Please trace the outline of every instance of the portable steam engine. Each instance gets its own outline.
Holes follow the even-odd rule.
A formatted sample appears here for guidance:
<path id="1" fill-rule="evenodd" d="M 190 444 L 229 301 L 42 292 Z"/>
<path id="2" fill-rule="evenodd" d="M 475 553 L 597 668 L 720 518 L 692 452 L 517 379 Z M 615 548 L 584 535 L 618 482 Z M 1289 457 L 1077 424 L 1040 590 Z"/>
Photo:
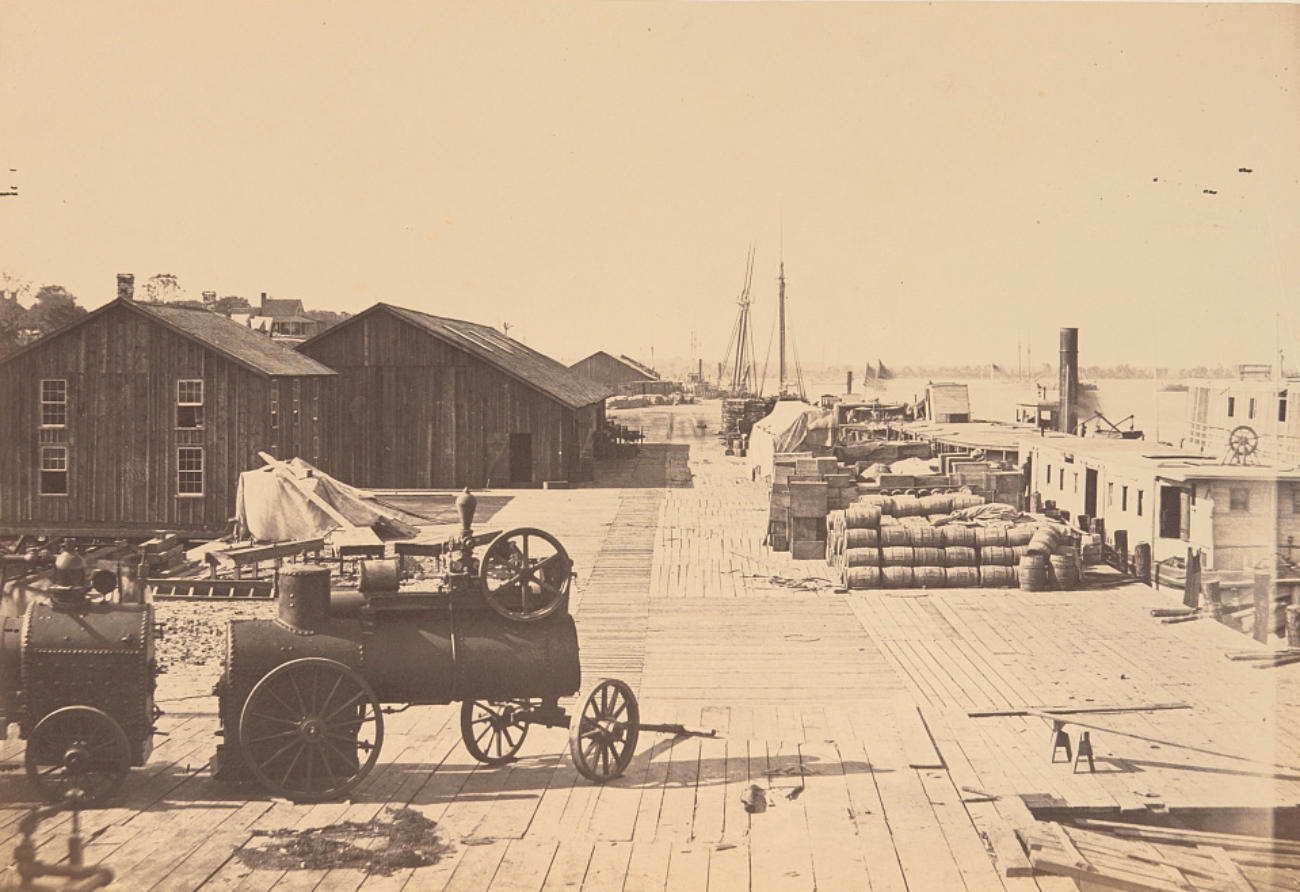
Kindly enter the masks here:
<path id="1" fill-rule="evenodd" d="M 151 752 L 157 714 L 153 699 L 158 671 L 154 651 L 155 624 L 151 604 L 114 604 L 101 597 L 117 588 L 116 574 L 101 569 L 88 579 L 84 559 L 67 549 L 55 559 L 51 584 L 43 590 L 48 599 L 32 601 L 21 616 L 0 617 L 0 739 L 4 738 L 10 723 L 18 723 L 21 738 L 26 740 L 25 766 L 28 775 L 46 797 L 58 801 L 75 787 L 86 802 L 111 796 L 132 768 L 144 765 Z"/>
<path id="2" fill-rule="evenodd" d="M 554 536 L 533 527 L 475 536 L 471 529 L 476 500 L 467 490 L 457 500 L 463 531 L 436 550 L 441 570 L 427 592 L 400 589 L 401 559 L 362 561 L 356 591 L 332 591 L 328 566 L 301 565 L 281 571 L 277 619 L 230 621 L 224 672 L 218 684 L 222 741 L 212 762 L 216 779 L 257 781 L 267 790 L 295 801 L 316 801 L 338 797 L 358 784 L 374 766 L 383 743 L 383 704 L 432 705 L 461 701 L 460 729 L 469 754 L 487 765 L 508 762 L 520 749 L 530 724 L 570 728 L 570 749 L 578 771 L 600 783 L 622 775 L 632 758 L 640 729 L 638 707 L 631 688 L 614 678 L 598 682 L 583 701 L 580 719 L 573 723 L 557 701 L 578 692 L 581 681 L 577 632 L 567 604 L 573 568 L 566 552 Z M 479 559 L 474 549 L 487 545 Z"/>

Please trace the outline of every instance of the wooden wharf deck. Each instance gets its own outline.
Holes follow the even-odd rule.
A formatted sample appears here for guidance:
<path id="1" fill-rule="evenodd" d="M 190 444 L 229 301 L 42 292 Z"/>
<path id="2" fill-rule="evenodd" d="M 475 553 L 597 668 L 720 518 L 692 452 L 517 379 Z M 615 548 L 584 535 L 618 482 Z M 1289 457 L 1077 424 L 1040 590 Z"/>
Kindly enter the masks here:
<path id="1" fill-rule="evenodd" d="M 796 561 L 761 545 L 767 512 L 766 491 L 694 423 L 717 406 L 641 410 L 648 441 L 637 458 L 601 464 L 595 487 L 519 492 L 492 520 L 493 527 L 538 526 L 556 534 L 574 558 L 578 576 L 571 605 L 579 625 L 584 678 L 621 677 L 636 689 L 644 720 L 718 732 L 715 738 L 644 734 L 626 776 L 602 788 L 582 780 L 572 766 L 563 730 L 533 728 L 518 760 L 499 769 L 476 765 L 461 744 L 455 707 L 426 707 L 388 717 L 379 765 L 347 802 L 298 805 L 211 781 L 205 766 L 216 742 L 215 665 L 167 674 L 160 679 L 161 731 L 148 766 L 133 771 L 118 802 L 82 815 L 88 858 L 114 867 L 118 888 L 143 891 L 420 892 L 427 890 L 774 890 L 982 890 L 1064 892 L 1075 881 L 1031 872 L 1013 831 L 1034 821 L 1027 804 L 1082 809 L 1100 817 L 1191 813 L 1209 807 L 1265 808 L 1300 804 L 1300 773 L 1261 764 L 1300 765 L 1300 665 L 1259 671 L 1223 655 L 1252 646 L 1248 638 L 1207 620 L 1165 625 L 1148 613 L 1175 597 L 1134 583 L 1074 592 L 967 590 L 844 592 L 821 561 Z M 237 854 L 262 842 L 260 833 L 382 818 L 389 807 L 411 807 L 437 823 L 451 850 L 434 866 L 371 874 L 355 869 L 253 870 Z M 1051 760 L 1051 722 L 1024 710 L 1177 703 L 1189 708 L 1079 715 L 1076 720 L 1119 732 L 1091 731 L 1097 769 L 1093 774 Z M 1 773 L 0 848 L 10 853 L 31 793 L 20 773 Z M 61 851 L 67 818 L 42 826 L 43 858 Z M 22 744 L 12 738 L 0 748 L 0 762 L 20 761 Z M 1259 763 L 1209 756 L 1202 750 L 1258 759 Z M 765 808 L 748 811 L 757 787 Z"/>

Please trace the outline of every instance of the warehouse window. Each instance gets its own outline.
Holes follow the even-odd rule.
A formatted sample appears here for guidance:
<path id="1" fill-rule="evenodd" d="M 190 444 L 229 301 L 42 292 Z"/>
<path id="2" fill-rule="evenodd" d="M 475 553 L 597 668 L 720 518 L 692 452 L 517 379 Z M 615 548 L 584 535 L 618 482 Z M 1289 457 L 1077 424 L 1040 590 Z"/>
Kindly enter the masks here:
<path id="1" fill-rule="evenodd" d="M 47 495 L 67 495 L 69 491 L 68 484 L 68 448 L 64 446 L 42 446 L 41 451 L 40 494 Z"/>
<path id="2" fill-rule="evenodd" d="M 1227 399 L 1227 415 L 1229 418 L 1234 417 L 1235 411 L 1235 397 L 1229 396 Z"/>
<path id="3" fill-rule="evenodd" d="M 202 379 L 182 379 L 177 382 L 177 401 L 176 428 L 181 429 L 198 429 L 204 427 L 204 388 Z"/>
<path id="4" fill-rule="evenodd" d="M 1107 484 L 1107 507 L 1113 506 L 1114 502 L 1114 487 L 1113 483 L 1109 482 Z"/>
<path id="5" fill-rule="evenodd" d="M 65 427 L 67 422 L 67 379 L 42 379 L 40 384 L 41 406 L 41 427 Z"/>
<path id="6" fill-rule="evenodd" d="M 1248 402 L 1248 418 L 1252 419 L 1255 417 L 1256 403 L 1256 398 L 1250 398 Z"/>
<path id="7" fill-rule="evenodd" d="M 1285 422 L 1287 419 L 1287 403 L 1286 392 L 1279 395 L 1278 406 L 1278 422 Z"/>
<path id="8" fill-rule="evenodd" d="M 1064 476 L 1065 470 L 1063 468 L 1059 470 L 1058 485 L 1059 490 L 1064 491 Z"/>
<path id="9" fill-rule="evenodd" d="M 1128 486 L 1121 486 L 1121 510 L 1126 511 L 1128 510 Z"/>
<path id="10" fill-rule="evenodd" d="M 1073 491 L 1076 495 L 1078 492 L 1078 488 L 1079 476 L 1077 472 L 1073 473 Z"/>
<path id="11" fill-rule="evenodd" d="M 196 495 L 200 496 L 204 494 L 204 450 L 200 447 L 180 447 L 178 451 L 178 495 Z"/>
<path id="12" fill-rule="evenodd" d="M 1229 502 L 1230 511 L 1234 511 L 1249 512 L 1249 489 L 1245 487 L 1231 487 L 1229 493 L 1230 497 Z"/>
<path id="13" fill-rule="evenodd" d="M 1143 514 L 1144 490 L 1139 490 L 1137 494 L 1136 512 L 1139 517 Z"/>

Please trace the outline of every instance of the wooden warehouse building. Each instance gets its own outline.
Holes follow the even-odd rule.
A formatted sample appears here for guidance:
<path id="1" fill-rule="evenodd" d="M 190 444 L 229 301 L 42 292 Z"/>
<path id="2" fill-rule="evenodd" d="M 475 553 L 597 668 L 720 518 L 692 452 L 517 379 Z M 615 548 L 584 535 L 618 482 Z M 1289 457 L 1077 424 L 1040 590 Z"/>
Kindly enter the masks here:
<path id="1" fill-rule="evenodd" d="M 297 350 L 338 372 L 338 387 L 327 415 L 333 422 L 321 468 L 355 486 L 371 488 L 443 488 L 540 485 L 550 481 L 582 481 L 592 479 L 594 434 L 604 423 L 604 401 L 611 389 L 570 372 L 565 366 L 489 327 L 380 303 L 301 344 Z"/>
<path id="2" fill-rule="evenodd" d="M 629 395 L 653 392 L 654 385 L 659 381 L 659 376 L 656 372 L 625 356 L 616 357 L 604 351 L 599 351 L 568 367 L 571 371 L 589 380 L 608 387 L 612 392 Z"/>
<path id="3" fill-rule="evenodd" d="M 130 276 L 119 276 L 118 299 L 0 361 L 0 411 L 6 420 L 8 449 L 0 450 L 0 531 L 73 535 L 146 535 L 162 529 L 197 535 L 228 532 L 240 473 L 261 466 L 260 450 L 284 457 L 318 458 L 324 419 L 320 412 L 336 375 L 316 361 L 228 319 L 204 310 L 134 302 Z"/>

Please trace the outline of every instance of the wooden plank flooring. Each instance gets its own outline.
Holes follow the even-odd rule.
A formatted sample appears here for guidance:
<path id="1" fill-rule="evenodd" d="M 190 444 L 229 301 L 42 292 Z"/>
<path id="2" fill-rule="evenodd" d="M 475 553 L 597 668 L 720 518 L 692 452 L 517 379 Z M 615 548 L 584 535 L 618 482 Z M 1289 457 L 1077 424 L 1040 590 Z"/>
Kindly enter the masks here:
<path id="1" fill-rule="evenodd" d="M 1022 796 L 1111 815 L 1231 804 L 1249 808 L 1300 801 L 1300 774 L 1094 730 L 1095 774 L 1050 761 L 1050 723 L 1031 716 L 969 717 L 976 710 L 1184 701 L 1190 709 L 1088 716 L 1087 721 L 1130 734 L 1276 763 L 1300 765 L 1300 666 L 1263 671 L 1223 659 L 1223 651 L 1251 648 L 1245 637 L 1206 622 L 1161 625 L 1148 611 L 1170 599 L 1138 585 L 1067 593 L 978 590 L 842 592 L 823 561 L 797 561 L 763 546 L 767 491 L 695 424 L 703 416 L 716 428 L 717 404 L 642 410 L 638 422 L 650 439 L 638 457 L 600 465 L 596 487 L 518 492 L 491 520 L 492 529 L 535 525 L 556 534 L 574 560 L 576 577 L 570 603 L 579 627 L 584 680 L 621 677 L 637 691 L 644 723 L 679 723 L 715 737 L 680 737 L 644 732 L 626 775 L 605 787 L 589 784 L 573 769 L 563 729 L 531 728 L 519 761 L 494 769 L 475 764 L 461 745 L 456 707 L 424 707 L 387 717 L 385 743 L 377 768 L 346 802 L 299 806 L 212 781 L 203 767 L 215 744 L 214 665 L 170 672 L 160 680 L 161 736 L 149 765 L 133 771 L 120 800 L 83 816 L 89 857 L 113 866 L 121 889 L 352 892 L 448 890 L 892 890 L 1063 890 L 1075 887 L 1067 878 L 1032 875 L 1012 830 L 1033 820 Z M 267 832 L 369 821 L 404 806 L 435 820 L 451 851 L 433 866 L 371 874 L 355 869 L 253 870 L 237 854 Z M 31 794 L 20 772 L 0 773 L 0 846 L 10 853 Z M 61 817 L 41 827 L 42 856 L 62 854 L 68 821 Z M 20 762 L 23 744 L 12 738 L 0 745 L 0 763 Z"/>

